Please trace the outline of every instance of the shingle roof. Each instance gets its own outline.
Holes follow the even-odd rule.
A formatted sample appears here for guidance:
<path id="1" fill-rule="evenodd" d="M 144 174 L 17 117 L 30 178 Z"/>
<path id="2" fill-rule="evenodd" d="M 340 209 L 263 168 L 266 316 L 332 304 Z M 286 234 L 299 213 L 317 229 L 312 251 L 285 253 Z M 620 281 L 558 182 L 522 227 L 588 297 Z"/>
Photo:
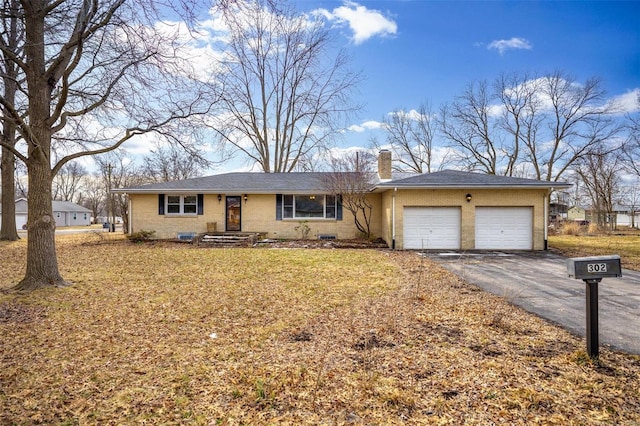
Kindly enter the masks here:
<path id="1" fill-rule="evenodd" d="M 295 172 L 293 173 L 229 173 L 176 181 L 114 189 L 113 192 L 138 193 L 148 194 L 155 193 L 244 193 L 261 194 L 322 192 L 323 184 L 323 176 L 327 176 L 327 172 Z M 394 174 L 395 179 L 383 182 L 378 182 L 374 187 L 379 189 L 398 188 L 457 188 L 461 187 L 526 188 L 556 188 L 569 187 L 569 184 L 534 180 L 449 170 L 431 173 L 407 176 L 406 174 Z"/>
<path id="2" fill-rule="evenodd" d="M 314 172 L 295 172 L 293 173 L 229 173 L 163 183 L 151 184 L 121 189 L 115 189 L 114 192 L 141 193 L 157 193 L 161 192 L 170 193 L 175 192 L 224 193 L 278 193 L 282 192 L 293 193 L 307 193 L 311 191 L 317 191 L 323 187 L 322 177 L 326 173 Z"/>
<path id="3" fill-rule="evenodd" d="M 66 212 L 71 212 L 92 213 L 91 210 L 84 207 L 68 201 L 55 201 L 55 199 L 52 203 L 53 211 Z M 27 203 L 25 198 L 20 198 L 16 200 L 16 213 L 27 213 Z M 1 212 L 1 206 L 0 208 L 0 214 Z"/>
<path id="4" fill-rule="evenodd" d="M 403 179 L 389 181 L 378 184 L 378 188 L 402 188 L 406 189 L 411 188 L 463 188 L 472 187 L 479 188 L 481 187 L 488 188 L 567 188 L 572 185 L 561 182 L 551 182 L 505 176 L 475 173 L 453 170 L 444 170 L 437 172 L 422 174 Z"/>
<path id="5" fill-rule="evenodd" d="M 88 213 L 92 213 L 91 210 L 84 207 L 68 201 L 55 201 L 54 199 L 52 207 L 54 212 L 58 211 L 63 212 L 75 212 Z"/>

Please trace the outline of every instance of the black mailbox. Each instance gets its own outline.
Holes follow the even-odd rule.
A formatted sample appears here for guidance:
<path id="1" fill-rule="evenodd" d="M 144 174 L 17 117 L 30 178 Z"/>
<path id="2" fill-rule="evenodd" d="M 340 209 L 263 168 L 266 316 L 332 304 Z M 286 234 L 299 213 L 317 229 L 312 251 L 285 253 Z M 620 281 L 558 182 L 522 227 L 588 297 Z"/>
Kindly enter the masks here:
<path id="1" fill-rule="evenodd" d="M 576 258 L 569 258 L 567 261 L 567 268 L 569 276 L 576 279 L 589 280 L 599 280 L 606 277 L 622 277 L 620 258 L 618 255 L 611 255 L 609 256 L 599 256 Z"/>
<path id="2" fill-rule="evenodd" d="M 598 312 L 598 283 L 605 277 L 622 277 L 620 257 L 617 255 L 599 256 L 576 258 L 569 258 L 567 261 L 568 276 L 583 280 L 586 285 L 586 334 L 587 352 L 590 357 L 595 358 L 599 357 Z"/>

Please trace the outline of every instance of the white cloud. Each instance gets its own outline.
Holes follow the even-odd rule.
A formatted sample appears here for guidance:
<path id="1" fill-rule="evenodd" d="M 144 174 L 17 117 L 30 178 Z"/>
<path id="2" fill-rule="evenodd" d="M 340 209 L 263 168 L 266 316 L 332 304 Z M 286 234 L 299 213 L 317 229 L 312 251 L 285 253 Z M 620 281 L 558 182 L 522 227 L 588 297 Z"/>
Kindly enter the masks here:
<path id="1" fill-rule="evenodd" d="M 640 88 L 637 88 L 615 97 L 611 100 L 612 104 L 616 106 L 621 112 L 626 113 L 640 112 Z"/>
<path id="2" fill-rule="evenodd" d="M 313 13 L 321 15 L 330 21 L 334 22 L 338 25 L 348 24 L 353 33 L 352 40 L 357 45 L 362 43 L 375 36 L 389 36 L 397 34 L 397 25 L 395 21 L 387 17 L 381 12 L 377 10 L 369 9 L 357 3 L 349 1 L 345 1 L 344 5 L 330 11 L 323 9 L 318 9 Z"/>
<path id="3" fill-rule="evenodd" d="M 409 110 L 408 112 L 403 110 L 395 111 L 388 113 L 389 116 L 397 116 L 405 118 L 416 121 L 427 119 L 428 117 L 422 115 L 421 113 L 414 109 Z"/>
<path id="4" fill-rule="evenodd" d="M 376 121 L 370 120 L 364 122 L 360 124 L 355 124 L 348 127 L 347 130 L 354 132 L 360 133 L 364 132 L 368 130 L 372 130 L 379 129 L 383 127 L 383 123 Z"/>
<path id="5" fill-rule="evenodd" d="M 508 50 L 522 49 L 527 50 L 531 50 L 534 46 L 527 40 L 522 38 L 514 37 L 508 40 L 495 40 L 490 43 L 487 48 L 490 50 L 495 48 L 502 55 Z"/>

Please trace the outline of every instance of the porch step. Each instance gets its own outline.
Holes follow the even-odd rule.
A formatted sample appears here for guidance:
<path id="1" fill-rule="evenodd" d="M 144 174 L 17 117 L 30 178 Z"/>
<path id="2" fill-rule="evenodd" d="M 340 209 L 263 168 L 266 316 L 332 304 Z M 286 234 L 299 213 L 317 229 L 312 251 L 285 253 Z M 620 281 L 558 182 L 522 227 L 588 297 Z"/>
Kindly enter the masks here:
<path id="1" fill-rule="evenodd" d="M 251 246 L 258 240 L 262 238 L 263 234 L 259 233 L 233 233 L 211 232 L 207 232 L 196 236 L 192 241 L 198 246 L 227 247 L 246 247 Z"/>

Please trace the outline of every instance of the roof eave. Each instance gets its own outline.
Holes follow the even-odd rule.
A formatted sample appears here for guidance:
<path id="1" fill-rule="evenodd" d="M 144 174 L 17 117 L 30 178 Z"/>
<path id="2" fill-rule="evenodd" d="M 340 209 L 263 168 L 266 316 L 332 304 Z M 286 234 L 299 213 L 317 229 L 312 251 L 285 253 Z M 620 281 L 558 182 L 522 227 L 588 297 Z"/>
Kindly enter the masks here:
<path id="1" fill-rule="evenodd" d="M 507 184 L 503 185 L 463 184 L 450 185 L 452 184 L 434 185 L 399 185 L 387 184 L 385 185 L 378 185 L 376 189 L 413 189 L 417 190 L 422 189 L 467 189 L 471 188 L 480 189 L 552 189 L 569 188 L 573 185 L 565 184 L 523 185 Z"/>
<path id="2" fill-rule="evenodd" d="M 241 190 L 227 189 L 209 189 L 205 190 L 201 189 L 156 189 L 152 190 L 148 189 L 141 189 L 139 190 L 122 188 L 124 189 L 112 189 L 110 192 L 117 193 L 145 195 L 162 194 L 175 194 L 179 195 L 190 194 L 205 194 L 209 195 L 226 194 L 246 194 L 263 195 L 280 194 L 280 193 L 296 195 L 307 195 L 311 193 L 318 194 L 330 194 L 326 191 L 317 189 L 299 189 L 295 190 L 285 189 L 261 190 L 245 189 Z"/>

